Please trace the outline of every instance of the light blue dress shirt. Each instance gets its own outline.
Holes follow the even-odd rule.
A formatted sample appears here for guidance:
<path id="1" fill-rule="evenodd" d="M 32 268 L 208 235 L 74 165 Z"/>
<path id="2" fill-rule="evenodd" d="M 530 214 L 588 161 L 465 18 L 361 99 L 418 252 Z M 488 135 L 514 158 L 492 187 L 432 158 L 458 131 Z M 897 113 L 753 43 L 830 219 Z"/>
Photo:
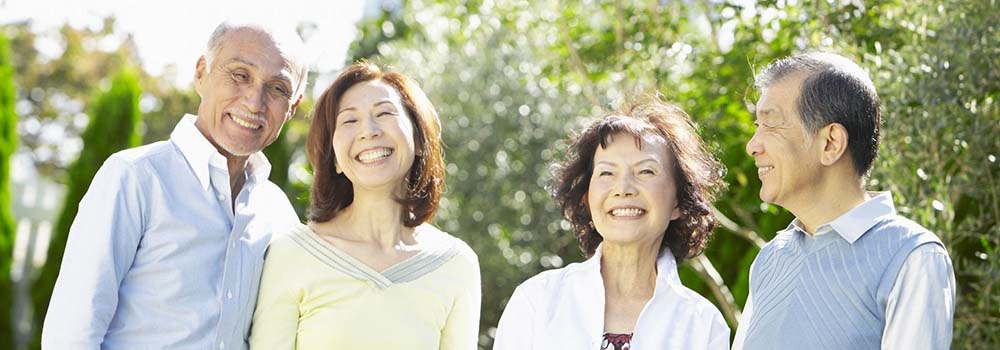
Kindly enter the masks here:
<path id="1" fill-rule="evenodd" d="M 112 155 L 102 166 L 79 205 L 79 211 L 70 230 L 65 255 L 43 327 L 42 347 L 51 349 L 247 349 L 246 341 L 257 295 L 264 252 L 275 227 L 287 227 L 299 222 L 287 198 L 277 186 L 267 180 L 271 166 L 260 152 L 251 155 L 245 170 L 246 183 L 236 196 L 234 210 L 226 160 L 193 124 L 197 116 L 187 114 L 175 128 L 169 140 L 123 151 Z"/>

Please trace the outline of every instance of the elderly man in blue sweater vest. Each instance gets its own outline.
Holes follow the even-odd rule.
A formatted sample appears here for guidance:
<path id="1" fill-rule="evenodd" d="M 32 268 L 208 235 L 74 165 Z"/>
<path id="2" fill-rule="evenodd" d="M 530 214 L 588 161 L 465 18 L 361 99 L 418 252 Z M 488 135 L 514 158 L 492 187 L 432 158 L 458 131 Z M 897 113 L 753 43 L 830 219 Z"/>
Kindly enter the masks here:
<path id="1" fill-rule="evenodd" d="M 954 272 L 947 252 L 935 233 L 895 213 L 891 192 L 866 192 L 865 179 L 877 154 L 880 132 L 879 98 L 869 77 L 857 64 L 841 56 L 827 53 L 807 53 L 772 62 L 756 78 L 755 86 L 762 92 L 756 107 L 756 130 L 745 149 L 755 160 L 762 186 L 759 194 L 763 201 L 780 205 L 795 215 L 796 219 L 761 250 L 750 270 L 750 295 L 735 338 L 733 349 L 948 349 L 951 341 L 955 290 Z"/>

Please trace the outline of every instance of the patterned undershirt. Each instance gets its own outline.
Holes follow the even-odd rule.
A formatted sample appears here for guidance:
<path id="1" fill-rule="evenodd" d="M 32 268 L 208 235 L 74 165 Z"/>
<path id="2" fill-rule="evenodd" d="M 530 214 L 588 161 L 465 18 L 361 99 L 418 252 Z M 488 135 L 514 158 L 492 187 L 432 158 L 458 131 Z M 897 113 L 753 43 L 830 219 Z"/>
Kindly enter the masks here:
<path id="1" fill-rule="evenodd" d="M 631 342 L 632 334 L 621 334 L 605 333 L 602 340 L 601 350 L 626 350 L 631 349 L 630 342 Z"/>

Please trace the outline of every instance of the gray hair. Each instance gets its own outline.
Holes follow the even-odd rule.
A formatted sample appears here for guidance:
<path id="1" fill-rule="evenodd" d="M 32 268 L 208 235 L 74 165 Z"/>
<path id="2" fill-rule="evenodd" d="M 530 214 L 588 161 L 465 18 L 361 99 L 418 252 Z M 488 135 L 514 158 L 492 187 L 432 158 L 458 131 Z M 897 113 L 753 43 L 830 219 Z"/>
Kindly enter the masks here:
<path id="1" fill-rule="evenodd" d="M 848 132 L 848 150 L 858 176 L 867 176 L 878 153 L 881 119 L 879 107 L 879 99 L 873 83 L 866 72 L 852 60 L 836 54 L 821 52 L 811 52 L 781 59 L 768 65 L 755 78 L 755 89 L 764 90 L 790 76 L 806 75 L 800 87 L 798 100 L 796 104 L 803 125 L 810 135 L 814 135 L 821 128 L 833 123 L 841 124 Z"/>
<path id="2" fill-rule="evenodd" d="M 234 30 L 249 29 L 267 34 L 281 52 L 283 58 L 292 63 L 292 69 L 297 64 L 298 68 L 294 73 L 298 74 L 298 83 L 295 87 L 293 97 L 304 93 L 308 78 L 308 66 L 306 62 L 304 45 L 300 37 L 293 31 L 280 29 L 255 23 L 245 22 L 236 22 L 228 20 L 220 23 L 209 37 L 204 55 L 207 72 L 211 71 L 213 60 L 221 49 L 226 35 Z"/>

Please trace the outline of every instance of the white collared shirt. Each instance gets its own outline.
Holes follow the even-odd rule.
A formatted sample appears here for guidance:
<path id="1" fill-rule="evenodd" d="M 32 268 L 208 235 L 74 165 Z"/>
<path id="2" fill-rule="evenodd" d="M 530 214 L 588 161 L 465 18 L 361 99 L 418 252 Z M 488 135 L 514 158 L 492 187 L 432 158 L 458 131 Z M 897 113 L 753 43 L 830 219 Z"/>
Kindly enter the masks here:
<path id="1" fill-rule="evenodd" d="M 600 272 L 601 246 L 593 256 L 584 262 L 571 264 L 563 268 L 543 272 L 529 279 L 516 288 L 508 303 L 500 320 L 493 350 L 556 349 L 600 349 L 604 333 L 605 297 L 603 280 Z M 676 262 L 669 249 L 664 249 L 657 260 L 657 277 L 653 296 L 640 313 L 632 336 L 631 345 L 632 349 L 728 349 L 730 331 L 722 315 L 714 305 L 702 296 L 683 286 L 678 278 Z"/>
<path id="2" fill-rule="evenodd" d="M 299 223 L 285 194 L 267 179 L 271 166 L 260 152 L 251 155 L 244 173 L 247 179 L 240 191 L 232 194 L 226 160 L 195 126 L 195 116 L 187 115 L 179 122 L 168 140 L 115 153 L 103 164 L 79 205 L 79 211 L 70 230 L 60 273 L 52 295 L 42 332 L 42 348 L 50 349 L 244 349 L 256 299 L 264 253 L 273 229 Z"/>

